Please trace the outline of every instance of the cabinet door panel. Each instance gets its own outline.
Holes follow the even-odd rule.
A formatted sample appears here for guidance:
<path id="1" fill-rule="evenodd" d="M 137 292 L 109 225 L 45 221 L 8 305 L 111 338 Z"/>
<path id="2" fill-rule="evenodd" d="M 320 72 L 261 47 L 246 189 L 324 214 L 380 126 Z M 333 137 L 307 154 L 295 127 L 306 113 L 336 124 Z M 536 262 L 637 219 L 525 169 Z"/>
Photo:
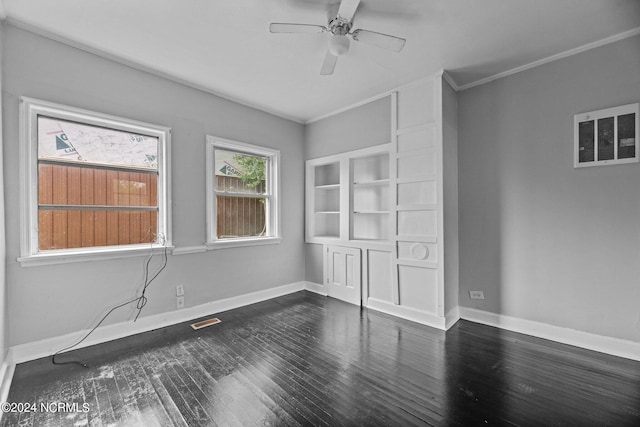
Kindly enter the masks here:
<path id="1" fill-rule="evenodd" d="M 437 212 L 434 210 L 429 210 L 427 211 L 399 211 L 397 216 L 398 224 L 398 234 L 405 236 L 413 236 L 432 237 L 437 235 Z"/>
<path id="2" fill-rule="evenodd" d="M 431 127 L 429 128 L 423 129 L 413 132 L 405 133 L 398 135 L 397 142 L 397 152 L 402 153 L 412 151 L 422 150 L 425 148 L 435 146 L 435 127 Z"/>
<path id="3" fill-rule="evenodd" d="M 403 157 L 399 157 L 397 160 L 397 175 L 399 179 L 404 179 L 419 178 L 436 174 L 436 150 L 429 150 L 427 151 L 418 152 L 414 155 Z"/>
<path id="4" fill-rule="evenodd" d="M 421 182 L 403 183 L 397 185 L 397 205 L 403 205 L 428 204 L 437 204 L 436 181 L 419 181 Z"/>
<path id="5" fill-rule="evenodd" d="M 327 287 L 327 292 L 329 296 L 348 302 L 359 305 L 361 304 L 361 252 L 359 248 L 352 248 L 336 246 L 326 246 L 326 276 L 325 280 Z"/>
<path id="6" fill-rule="evenodd" d="M 419 310 L 435 314 L 437 311 L 437 298 L 438 294 L 437 279 L 437 270 L 418 267 L 398 265 L 399 281 L 399 287 L 400 305 Z"/>
<path id="7" fill-rule="evenodd" d="M 393 287 L 392 269 L 393 261 L 391 252 L 384 252 L 382 251 L 368 250 L 368 261 L 367 265 L 368 271 L 368 297 L 391 303 L 393 300 Z"/>

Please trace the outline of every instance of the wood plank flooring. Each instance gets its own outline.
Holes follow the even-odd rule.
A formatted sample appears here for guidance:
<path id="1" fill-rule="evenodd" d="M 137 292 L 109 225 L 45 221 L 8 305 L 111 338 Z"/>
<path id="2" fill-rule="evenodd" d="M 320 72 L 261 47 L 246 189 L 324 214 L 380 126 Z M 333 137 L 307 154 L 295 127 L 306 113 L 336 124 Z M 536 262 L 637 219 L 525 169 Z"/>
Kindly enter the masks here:
<path id="1" fill-rule="evenodd" d="M 499 425 L 543 426 L 640 426 L 640 363 L 464 321 L 444 332 L 307 292 L 301 292 L 216 315 L 223 323 L 196 331 L 190 329 L 189 322 L 65 354 L 59 360 L 82 360 L 90 366 L 89 370 L 77 365 L 52 366 L 48 358 L 17 365 L 8 402 L 36 403 L 37 412 L 4 413 L 0 426 L 273 426 L 432 425 L 460 426 Z M 70 406 L 59 411 L 41 411 L 39 405 L 60 402 Z"/>

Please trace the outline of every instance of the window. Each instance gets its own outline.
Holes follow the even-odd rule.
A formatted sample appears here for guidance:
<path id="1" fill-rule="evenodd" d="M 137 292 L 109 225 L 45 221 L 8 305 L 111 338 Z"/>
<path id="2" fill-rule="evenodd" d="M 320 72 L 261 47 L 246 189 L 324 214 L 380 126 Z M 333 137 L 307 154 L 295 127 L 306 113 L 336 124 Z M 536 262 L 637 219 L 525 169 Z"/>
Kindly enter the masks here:
<path id="1" fill-rule="evenodd" d="M 574 116 L 574 167 L 581 167 L 638 162 L 640 143 L 639 139 L 640 121 L 640 104 L 637 103 L 580 114 Z"/>
<path id="2" fill-rule="evenodd" d="M 98 254 L 126 253 L 138 249 L 169 245 L 168 160 L 169 129 L 27 98 L 22 98 L 22 121 L 23 141 L 21 148 L 23 171 L 22 184 L 23 212 L 22 262 L 88 257 L 92 259 Z"/>
<path id="3" fill-rule="evenodd" d="M 279 151 L 208 136 L 207 141 L 207 220 L 208 232 L 207 245 L 214 248 L 279 242 L 278 173 Z"/>

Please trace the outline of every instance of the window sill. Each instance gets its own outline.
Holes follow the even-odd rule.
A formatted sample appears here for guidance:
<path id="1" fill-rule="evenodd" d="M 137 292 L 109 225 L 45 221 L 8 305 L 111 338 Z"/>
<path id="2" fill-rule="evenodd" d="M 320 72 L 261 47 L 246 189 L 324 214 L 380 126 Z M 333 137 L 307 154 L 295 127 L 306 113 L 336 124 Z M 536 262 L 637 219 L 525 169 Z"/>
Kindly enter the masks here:
<path id="1" fill-rule="evenodd" d="M 261 245 L 278 244 L 282 241 L 282 237 L 264 237 L 262 238 L 254 238 L 232 239 L 226 239 L 213 242 L 207 242 L 205 245 L 208 250 L 212 250 L 236 247 L 257 246 Z"/>
<path id="2" fill-rule="evenodd" d="M 159 254 L 163 254 L 165 250 L 170 254 L 174 246 L 169 246 L 155 245 L 151 246 L 147 245 L 132 245 L 132 246 L 113 248 L 99 248 L 83 249 L 71 251 L 54 251 L 16 258 L 22 267 L 27 267 L 81 262 L 107 260 L 146 256 Z"/>

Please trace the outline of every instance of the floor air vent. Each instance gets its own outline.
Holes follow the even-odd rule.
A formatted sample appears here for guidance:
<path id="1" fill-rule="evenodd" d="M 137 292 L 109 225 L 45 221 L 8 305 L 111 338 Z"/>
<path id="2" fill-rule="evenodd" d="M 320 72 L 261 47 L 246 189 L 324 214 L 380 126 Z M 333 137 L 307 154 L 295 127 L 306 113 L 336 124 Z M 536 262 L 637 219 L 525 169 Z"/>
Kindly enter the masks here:
<path id="1" fill-rule="evenodd" d="M 220 319 L 216 318 L 212 318 L 210 319 L 209 319 L 191 324 L 191 327 L 195 330 L 196 330 L 209 326 L 220 323 L 221 321 Z"/>

